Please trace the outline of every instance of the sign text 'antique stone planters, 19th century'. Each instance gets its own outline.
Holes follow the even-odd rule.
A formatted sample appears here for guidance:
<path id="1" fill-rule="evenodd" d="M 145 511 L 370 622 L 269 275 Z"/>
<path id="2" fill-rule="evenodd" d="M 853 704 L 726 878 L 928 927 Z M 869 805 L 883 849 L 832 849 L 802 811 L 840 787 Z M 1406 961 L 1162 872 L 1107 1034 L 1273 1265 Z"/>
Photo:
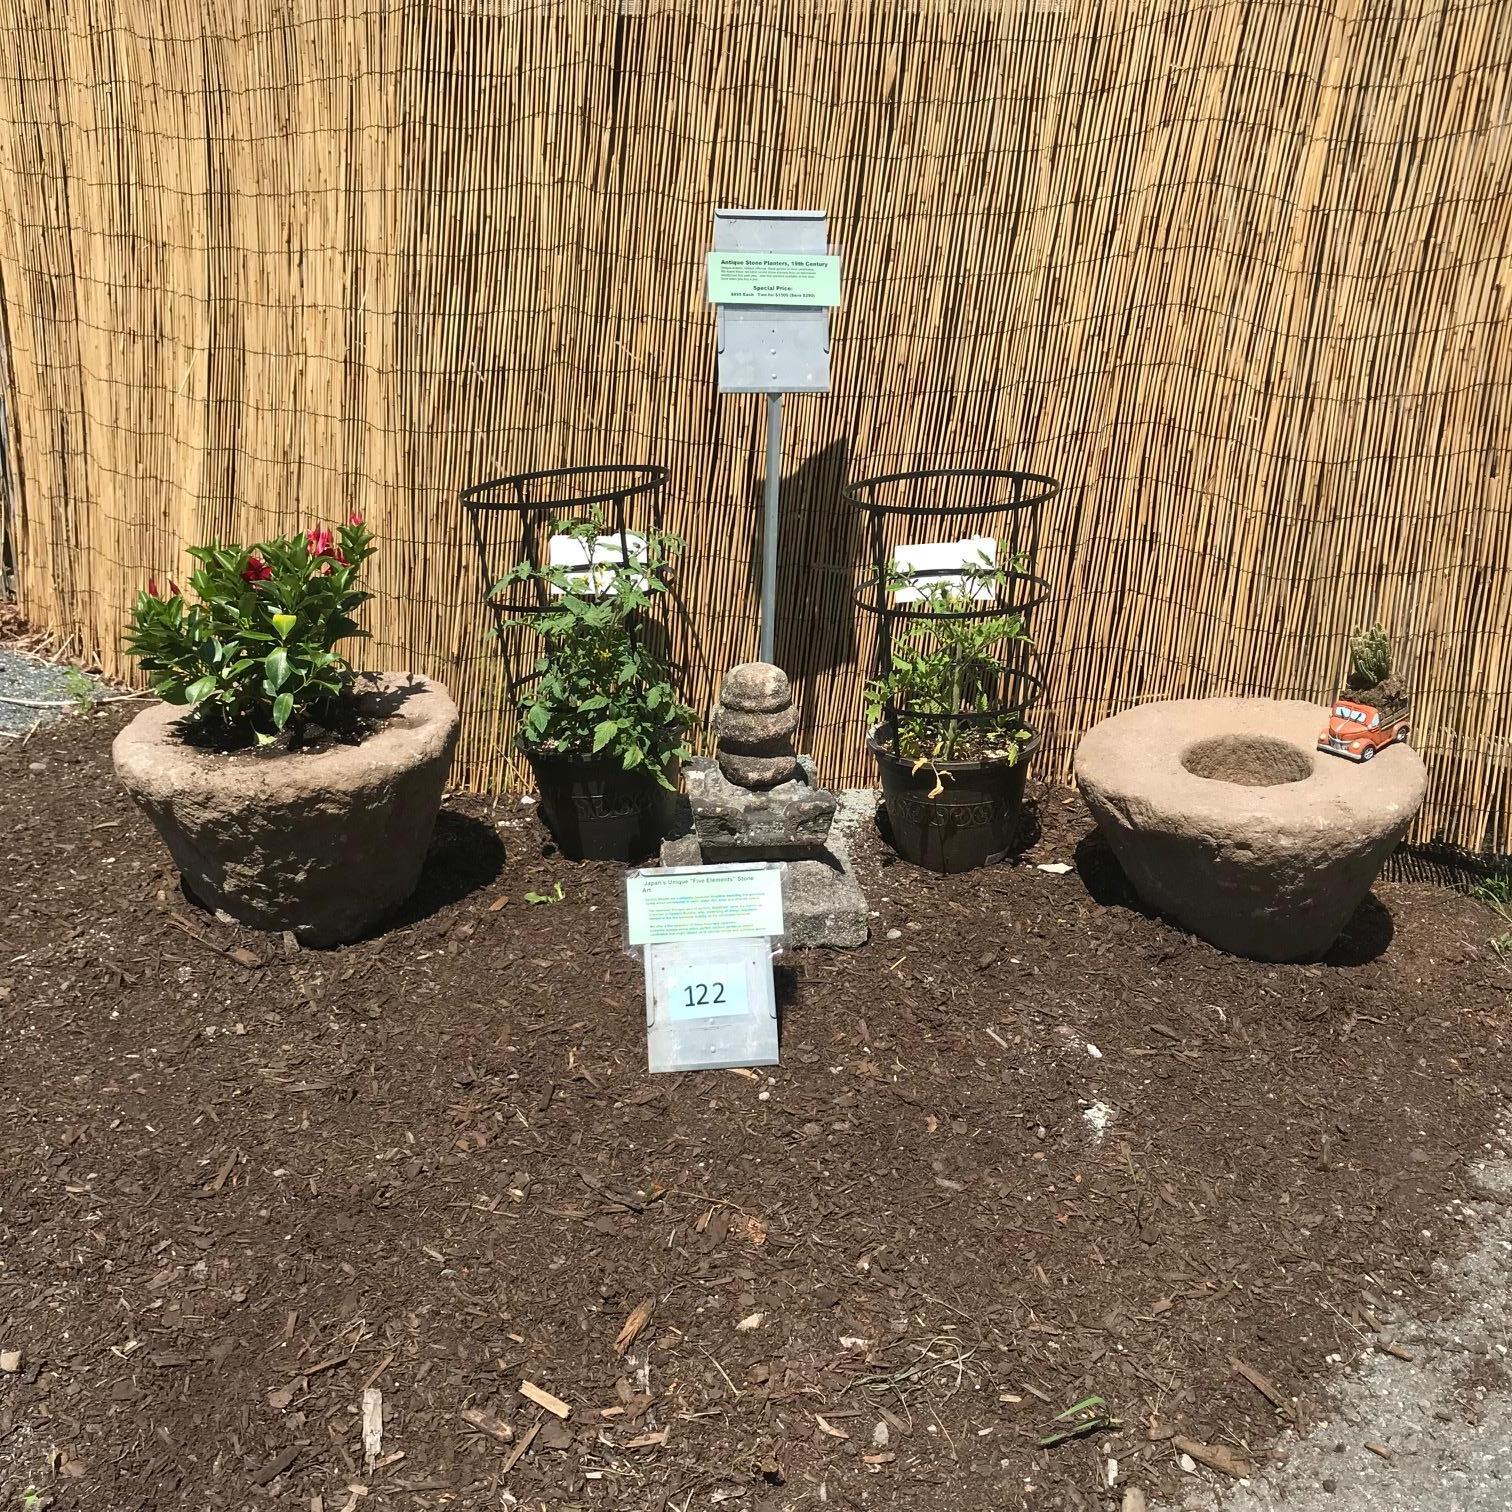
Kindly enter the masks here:
<path id="1" fill-rule="evenodd" d="M 358 937 L 406 900 L 416 886 L 432 835 L 457 735 L 458 711 L 444 686 L 423 678 L 379 673 L 358 678 L 358 712 L 377 726 L 359 742 L 310 751 L 220 753 L 188 743 L 178 732 L 184 709 L 161 703 L 138 716 L 116 739 L 112 756 L 119 779 L 159 830 L 193 898 L 256 929 L 291 931 L 305 944 L 330 945 Z"/>

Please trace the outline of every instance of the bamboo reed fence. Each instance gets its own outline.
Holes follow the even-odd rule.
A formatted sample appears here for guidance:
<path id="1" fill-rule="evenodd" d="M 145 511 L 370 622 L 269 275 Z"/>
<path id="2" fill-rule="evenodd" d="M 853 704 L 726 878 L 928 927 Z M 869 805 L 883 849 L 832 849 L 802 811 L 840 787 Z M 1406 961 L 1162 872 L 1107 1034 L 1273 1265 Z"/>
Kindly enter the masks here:
<path id="1" fill-rule="evenodd" d="M 382 538 L 368 661 L 440 675 L 466 710 L 462 777 L 482 787 L 510 776 L 499 658 L 480 599 L 485 568 L 457 502 L 463 486 L 504 472 L 602 462 L 657 462 L 671 469 L 667 521 L 687 537 L 674 644 L 701 707 L 724 666 L 754 654 L 761 403 L 713 393 L 713 325 L 701 274 L 716 205 L 823 207 L 845 258 L 845 303 L 834 319 L 834 393 L 788 402 L 777 655 L 797 677 L 807 742 L 829 781 L 867 781 L 861 691 L 870 652 L 852 602 L 862 540 L 840 496 L 842 479 L 919 466 L 1017 466 L 1064 480 L 1043 518 L 1041 564 L 1058 593 L 1035 623 L 1048 668 L 1046 775 L 1066 774 L 1078 731 L 1139 699 L 1236 691 L 1326 698 L 1340 677 L 1348 629 L 1377 618 L 1396 632 L 1434 782 L 1417 838 L 1507 851 L 1512 790 L 1512 508 L 1509 504 L 1512 257 L 1512 35 L 1495 0 L 393 0 L 0 0 L 0 340 L 7 344 L 15 549 L 23 611 L 124 673 L 119 627 L 139 584 L 184 571 L 186 543 L 255 537 L 361 509 Z"/>

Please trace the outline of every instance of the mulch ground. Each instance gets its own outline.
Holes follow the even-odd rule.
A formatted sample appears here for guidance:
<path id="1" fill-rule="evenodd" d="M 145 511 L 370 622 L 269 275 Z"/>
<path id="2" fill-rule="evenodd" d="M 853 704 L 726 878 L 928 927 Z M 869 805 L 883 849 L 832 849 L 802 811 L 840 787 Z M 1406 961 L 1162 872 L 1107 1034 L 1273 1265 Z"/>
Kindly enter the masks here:
<path id="1" fill-rule="evenodd" d="M 1328 964 L 1278 967 L 1230 959 L 1135 908 L 1072 797 L 1044 795 L 1041 838 L 1026 863 L 947 880 L 917 872 L 867 840 L 859 866 L 877 915 L 867 948 L 781 960 L 782 1066 L 769 1072 L 646 1075 L 641 970 L 622 944 L 622 872 L 554 859 L 529 807 L 450 799 L 415 904 L 382 936 L 325 953 L 220 924 L 185 902 L 158 839 L 112 782 L 107 747 L 132 704 L 0 746 L 0 1352 L 0 1477 L 0 1506 L 124 1509 L 671 1508 L 907 1507 L 913 1512 L 1114 1508 L 1131 1482 L 1160 1502 L 1183 1482 L 1177 1438 L 1253 1464 L 1393 1315 L 1439 1306 L 1433 1262 L 1458 1254 L 1462 1233 L 1446 1216 L 1506 1092 L 1507 967 L 1489 947 L 1486 911 L 1446 890 L 1383 883 Z M 1045 1449 L 1057 1413 L 1095 1395 L 1116 1423 Z M 361 1403 L 365 1386 L 382 1392 L 382 1450 L 365 1471 Z M 527 1381 L 571 1408 L 564 1420 L 520 1392 Z M 563 902 L 526 904 L 561 881 Z"/>

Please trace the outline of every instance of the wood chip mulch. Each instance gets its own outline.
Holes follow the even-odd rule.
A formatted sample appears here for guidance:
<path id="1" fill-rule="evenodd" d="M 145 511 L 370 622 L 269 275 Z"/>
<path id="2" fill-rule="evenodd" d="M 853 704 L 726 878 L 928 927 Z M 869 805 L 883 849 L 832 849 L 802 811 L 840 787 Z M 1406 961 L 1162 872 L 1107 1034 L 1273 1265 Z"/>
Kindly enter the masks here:
<path id="1" fill-rule="evenodd" d="M 1135 908 L 1073 797 L 1042 795 L 1042 837 L 1022 864 L 948 880 L 917 873 L 868 839 L 860 869 L 877 917 L 864 950 L 791 954 L 779 962 L 783 1066 L 770 1072 L 647 1076 L 639 963 L 622 945 L 622 873 L 555 859 L 529 806 L 450 799 L 418 898 L 381 937 L 318 953 L 218 922 L 184 900 L 158 839 L 112 782 L 108 740 L 133 709 L 80 715 L 0 755 L 0 1505 L 90 1509 L 671 1508 L 909 1507 L 912 1512 L 1116 1508 L 1131 1484 L 1159 1506 L 1179 1484 L 1262 1465 L 1282 1428 L 1314 1417 L 1330 1379 L 1395 1315 L 1432 1306 L 1463 1236 L 1447 1215 L 1503 1106 L 1509 974 L 1480 905 L 1444 890 L 1382 883 L 1328 963 L 1269 967 L 1226 957 Z M 561 880 L 563 902 L 526 905 Z"/>

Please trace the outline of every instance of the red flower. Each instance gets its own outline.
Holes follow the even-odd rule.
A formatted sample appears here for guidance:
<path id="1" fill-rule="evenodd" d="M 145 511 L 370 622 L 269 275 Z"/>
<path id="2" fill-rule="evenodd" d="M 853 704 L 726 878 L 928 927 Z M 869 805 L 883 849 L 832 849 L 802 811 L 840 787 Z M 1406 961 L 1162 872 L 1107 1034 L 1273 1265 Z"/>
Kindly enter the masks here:
<path id="1" fill-rule="evenodd" d="M 348 523 L 355 527 L 360 526 L 364 524 L 364 517 L 360 512 L 354 511 L 348 515 Z"/>
<path id="2" fill-rule="evenodd" d="M 336 555 L 333 533 L 319 526 L 306 531 L 307 549 L 310 556 L 319 557 Z"/>
<path id="3" fill-rule="evenodd" d="M 182 596 L 182 591 L 180 587 L 174 580 L 169 579 L 169 585 L 170 596 L 174 597 L 178 597 Z"/>
<path id="4" fill-rule="evenodd" d="M 149 578 L 146 589 L 147 594 L 151 597 L 156 598 L 160 596 L 158 584 L 154 578 Z"/>
<path id="5" fill-rule="evenodd" d="M 271 569 L 257 554 L 251 554 L 248 559 L 242 574 L 243 580 L 252 583 L 269 580 L 274 576 Z"/>

